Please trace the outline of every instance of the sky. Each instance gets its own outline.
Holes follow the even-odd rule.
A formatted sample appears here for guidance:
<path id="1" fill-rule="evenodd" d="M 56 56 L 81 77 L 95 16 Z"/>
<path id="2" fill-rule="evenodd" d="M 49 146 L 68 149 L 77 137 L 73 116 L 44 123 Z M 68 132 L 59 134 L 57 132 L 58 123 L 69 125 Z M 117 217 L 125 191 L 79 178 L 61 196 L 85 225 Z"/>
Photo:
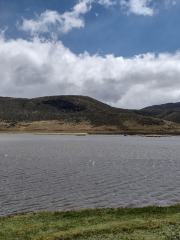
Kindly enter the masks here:
<path id="1" fill-rule="evenodd" d="M 59 95 L 82 95 L 89 96 L 115 107 L 131 109 L 140 109 L 147 106 L 172 102 L 180 102 L 180 0 L 0 0 L 0 96 L 31 98 L 44 96 Z"/>

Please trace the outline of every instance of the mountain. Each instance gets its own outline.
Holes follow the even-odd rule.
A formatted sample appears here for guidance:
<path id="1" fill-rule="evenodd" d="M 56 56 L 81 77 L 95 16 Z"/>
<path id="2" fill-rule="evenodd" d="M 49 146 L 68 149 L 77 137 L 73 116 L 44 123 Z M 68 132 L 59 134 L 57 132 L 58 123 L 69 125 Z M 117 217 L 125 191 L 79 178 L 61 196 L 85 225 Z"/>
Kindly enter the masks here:
<path id="1" fill-rule="evenodd" d="M 180 104 L 179 102 L 177 103 L 170 103 L 158 105 L 151 106 L 144 108 L 140 110 L 135 110 L 134 112 L 143 116 L 147 116 L 156 118 L 173 122 L 180 124 Z"/>
<path id="2" fill-rule="evenodd" d="M 178 124 L 149 116 L 150 115 L 145 116 L 140 112 L 112 107 L 94 99 L 86 96 L 79 96 L 73 95 L 69 96 L 52 96 L 29 99 L 21 98 L 0 97 L 0 132 L 3 133 L 78 133 L 85 132 L 83 133 L 126 134 L 149 134 L 153 133 L 164 134 L 180 134 L 180 125 Z"/>

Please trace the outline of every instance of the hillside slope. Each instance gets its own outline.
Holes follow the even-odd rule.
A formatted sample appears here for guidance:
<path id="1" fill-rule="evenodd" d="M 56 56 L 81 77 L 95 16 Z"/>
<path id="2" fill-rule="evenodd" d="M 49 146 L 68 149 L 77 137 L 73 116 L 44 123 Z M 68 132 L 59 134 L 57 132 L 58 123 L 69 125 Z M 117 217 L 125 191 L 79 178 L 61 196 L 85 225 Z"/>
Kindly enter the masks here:
<path id="1" fill-rule="evenodd" d="M 161 119 L 164 120 L 171 121 L 180 124 L 180 104 L 179 102 L 177 103 L 170 103 L 158 105 L 151 106 L 144 108 L 140 110 L 135 110 L 134 112 L 143 116 L 148 116 Z"/>
<path id="2" fill-rule="evenodd" d="M 91 98 L 83 96 L 51 96 L 45 97 L 31 99 L 0 97 L 0 132 L 13 132 L 56 133 L 72 133 L 76 132 L 99 133 L 129 133 L 133 134 L 138 133 L 178 133 L 180 129 L 180 125 L 147 116 L 142 116 L 130 110 L 115 108 Z"/>

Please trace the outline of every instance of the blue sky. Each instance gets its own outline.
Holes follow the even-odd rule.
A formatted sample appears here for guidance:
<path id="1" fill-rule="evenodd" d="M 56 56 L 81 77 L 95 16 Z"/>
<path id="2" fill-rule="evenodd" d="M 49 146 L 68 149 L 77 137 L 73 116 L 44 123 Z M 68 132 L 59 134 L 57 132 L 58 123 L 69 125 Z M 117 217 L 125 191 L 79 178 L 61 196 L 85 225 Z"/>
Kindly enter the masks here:
<path id="1" fill-rule="evenodd" d="M 28 98 L 49 95 L 78 94 L 90 96 L 114 106 L 125 108 L 141 108 L 149 105 L 170 102 L 180 102 L 180 30 L 179 26 L 180 20 L 180 0 L 163 0 L 159 1 L 147 0 L 40 0 L 0 0 L 0 29 L 1 33 L 0 44 L 0 81 L 1 85 L 0 96 L 24 97 Z"/>

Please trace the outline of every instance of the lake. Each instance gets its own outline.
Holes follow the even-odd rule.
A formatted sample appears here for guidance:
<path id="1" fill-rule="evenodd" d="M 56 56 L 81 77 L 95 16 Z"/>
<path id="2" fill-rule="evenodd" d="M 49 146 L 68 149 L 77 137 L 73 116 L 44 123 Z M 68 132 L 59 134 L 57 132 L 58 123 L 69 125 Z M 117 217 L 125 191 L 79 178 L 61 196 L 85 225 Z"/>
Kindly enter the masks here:
<path id="1" fill-rule="evenodd" d="M 0 216 L 24 212 L 49 211 L 79 209 L 101 207 L 135 207 L 152 205 L 163 206 L 180 203 L 180 137 L 171 137 L 151 138 L 136 136 L 94 135 L 81 136 L 69 135 L 1 135 L 0 136 Z"/>

